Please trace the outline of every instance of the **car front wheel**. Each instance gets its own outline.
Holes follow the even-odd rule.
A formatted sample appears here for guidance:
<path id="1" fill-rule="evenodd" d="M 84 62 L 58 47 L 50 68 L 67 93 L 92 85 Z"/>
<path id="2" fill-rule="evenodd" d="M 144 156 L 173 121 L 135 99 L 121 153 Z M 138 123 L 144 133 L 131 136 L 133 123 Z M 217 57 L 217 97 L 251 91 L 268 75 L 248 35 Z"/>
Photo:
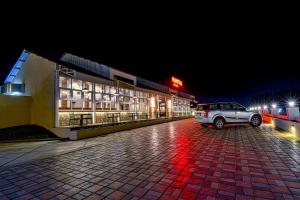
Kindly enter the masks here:
<path id="1" fill-rule="evenodd" d="M 221 118 L 216 118 L 214 121 L 214 127 L 217 129 L 222 129 L 224 127 L 225 121 Z"/>
<path id="2" fill-rule="evenodd" d="M 250 123 L 250 125 L 253 127 L 257 127 L 261 125 L 262 121 L 262 120 L 261 116 L 257 115 L 255 115 L 251 118 Z"/>

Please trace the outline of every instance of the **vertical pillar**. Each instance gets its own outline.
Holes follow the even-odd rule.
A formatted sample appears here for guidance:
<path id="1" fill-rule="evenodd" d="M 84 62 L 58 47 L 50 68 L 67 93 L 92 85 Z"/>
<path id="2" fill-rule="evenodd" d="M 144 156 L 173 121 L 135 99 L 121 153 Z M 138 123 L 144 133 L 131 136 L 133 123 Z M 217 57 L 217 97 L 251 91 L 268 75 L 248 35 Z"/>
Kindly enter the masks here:
<path id="1" fill-rule="evenodd" d="M 59 105 L 58 107 L 59 101 L 59 71 L 57 68 L 55 71 L 55 77 L 54 81 L 55 79 L 54 86 L 54 107 L 55 111 L 54 114 L 55 112 L 54 123 L 54 127 L 59 127 Z"/>
<path id="2" fill-rule="evenodd" d="M 95 93 L 95 84 L 96 83 L 92 82 L 92 124 L 95 124 L 96 122 L 96 112 L 95 114 L 96 108 Z"/>

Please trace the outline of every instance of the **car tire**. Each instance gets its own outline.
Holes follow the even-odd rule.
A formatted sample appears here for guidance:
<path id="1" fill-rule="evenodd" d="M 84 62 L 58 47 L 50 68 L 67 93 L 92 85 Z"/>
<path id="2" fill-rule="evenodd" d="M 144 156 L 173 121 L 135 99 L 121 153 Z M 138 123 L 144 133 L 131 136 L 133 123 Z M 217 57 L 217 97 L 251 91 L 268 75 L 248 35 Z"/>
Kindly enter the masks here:
<path id="1" fill-rule="evenodd" d="M 210 125 L 206 124 L 201 124 L 202 127 L 208 127 Z"/>
<path id="2" fill-rule="evenodd" d="M 225 120 L 219 117 L 215 119 L 214 122 L 214 127 L 217 129 L 222 129 L 224 127 L 225 121 Z"/>
<path id="3" fill-rule="evenodd" d="M 252 117 L 250 121 L 250 125 L 253 127 L 257 127 L 261 125 L 262 121 L 262 119 L 260 115 L 256 115 L 252 116 Z"/>

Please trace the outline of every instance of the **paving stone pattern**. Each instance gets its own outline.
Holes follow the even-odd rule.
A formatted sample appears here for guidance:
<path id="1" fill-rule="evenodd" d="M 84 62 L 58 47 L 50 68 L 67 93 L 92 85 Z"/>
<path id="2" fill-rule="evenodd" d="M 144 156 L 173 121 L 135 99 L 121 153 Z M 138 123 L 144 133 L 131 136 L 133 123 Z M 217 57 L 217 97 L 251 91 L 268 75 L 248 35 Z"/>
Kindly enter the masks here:
<path id="1" fill-rule="evenodd" d="M 192 119 L 188 119 L 108 135 L 103 137 L 103 141 L 97 145 L 60 155 L 12 166 L 0 167 L 0 199 L 113 199 L 300 199 L 300 144 L 277 136 L 272 128 L 253 128 L 249 126 L 231 126 L 221 130 L 216 130 L 212 128 L 203 128 Z"/>

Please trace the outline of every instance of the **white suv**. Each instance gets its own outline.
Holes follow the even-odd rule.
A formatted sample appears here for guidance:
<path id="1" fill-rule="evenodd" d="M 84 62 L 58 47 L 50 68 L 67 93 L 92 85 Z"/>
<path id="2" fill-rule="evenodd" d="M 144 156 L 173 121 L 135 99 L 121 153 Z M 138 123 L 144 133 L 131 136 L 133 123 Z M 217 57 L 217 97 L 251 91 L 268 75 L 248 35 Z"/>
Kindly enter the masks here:
<path id="1" fill-rule="evenodd" d="M 221 129 L 223 128 L 225 124 L 232 124 L 249 123 L 251 126 L 256 127 L 262 124 L 262 118 L 261 116 L 258 112 L 248 111 L 247 112 L 246 108 L 237 103 L 233 102 L 222 102 L 220 103 L 202 104 L 198 104 L 196 109 L 195 116 L 196 121 L 198 121 L 202 126 L 206 127 L 210 124 L 215 125 L 213 126 L 217 129 Z"/>

